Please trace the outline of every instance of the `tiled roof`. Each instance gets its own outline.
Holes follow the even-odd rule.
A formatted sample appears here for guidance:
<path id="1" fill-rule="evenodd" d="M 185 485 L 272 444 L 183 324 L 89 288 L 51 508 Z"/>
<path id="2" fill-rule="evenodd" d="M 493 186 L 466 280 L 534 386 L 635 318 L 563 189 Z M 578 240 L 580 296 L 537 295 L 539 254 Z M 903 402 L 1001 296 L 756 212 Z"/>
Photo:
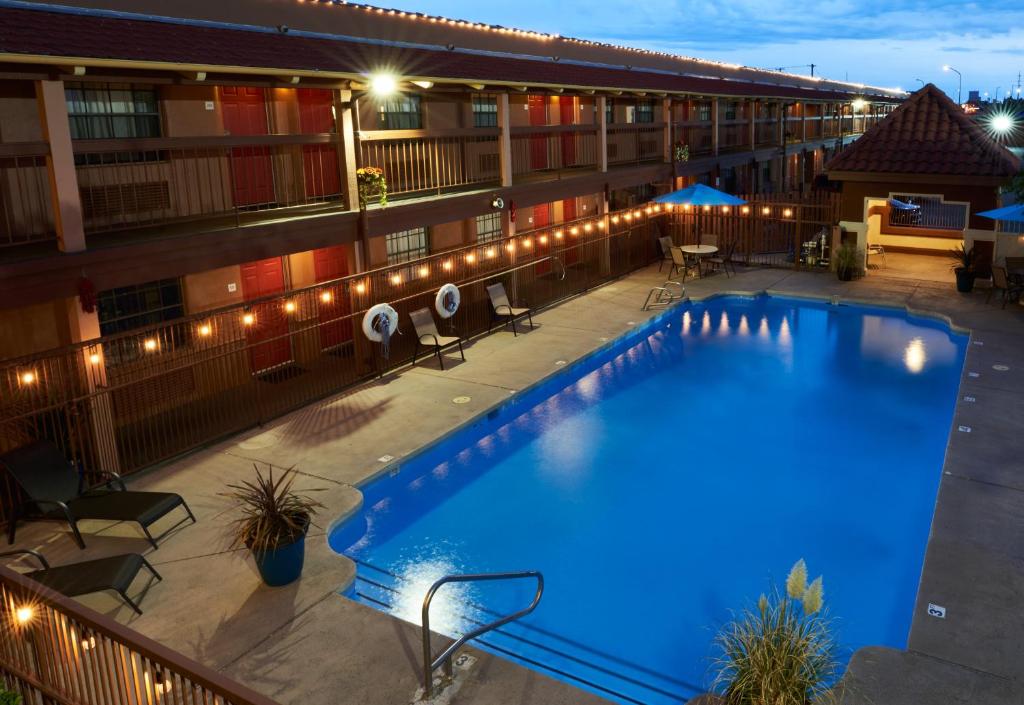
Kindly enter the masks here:
<path id="1" fill-rule="evenodd" d="M 23 7 L 0 6 L 0 54 L 153 62 L 193 66 L 261 68 L 365 75 L 385 67 L 404 77 L 466 80 L 477 82 L 493 81 L 646 91 L 827 100 L 849 100 L 850 93 L 827 90 L 803 89 L 741 81 L 676 75 L 672 73 L 475 52 L 424 48 L 343 38 L 331 38 L 157 18 L 60 11 L 45 6 Z"/>
<path id="2" fill-rule="evenodd" d="M 898 174 L 991 177 L 1010 177 L 1020 170 L 1019 160 L 1008 150 L 998 144 L 954 102 L 931 83 L 919 90 L 888 116 L 830 161 L 825 168 L 830 172 L 864 172 Z"/>

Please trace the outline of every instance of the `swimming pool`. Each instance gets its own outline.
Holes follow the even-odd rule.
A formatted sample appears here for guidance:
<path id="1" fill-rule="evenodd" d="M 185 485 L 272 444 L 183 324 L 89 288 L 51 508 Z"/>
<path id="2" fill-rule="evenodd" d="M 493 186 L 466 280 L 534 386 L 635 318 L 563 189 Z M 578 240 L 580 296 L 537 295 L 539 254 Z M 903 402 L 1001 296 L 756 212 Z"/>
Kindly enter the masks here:
<path id="1" fill-rule="evenodd" d="M 480 421 L 402 463 L 398 472 L 367 484 L 362 512 L 333 530 L 330 545 L 357 561 L 358 576 L 349 596 L 417 624 L 423 597 L 431 582 L 448 573 L 541 570 L 546 578 L 545 595 L 535 613 L 482 638 L 483 647 L 621 702 L 679 703 L 708 686 L 712 639 L 732 610 L 750 603 L 801 556 L 825 582 L 826 598 L 846 654 L 865 644 L 906 645 L 967 339 L 937 322 L 890 310 L 765 297 L 724 297 L 680 306 L 513 400 Z M 430 617 L 435 630 L 451 635 L 527 604 L 534 585 L 521 583 L 445 586 L 435 599 Z"/>

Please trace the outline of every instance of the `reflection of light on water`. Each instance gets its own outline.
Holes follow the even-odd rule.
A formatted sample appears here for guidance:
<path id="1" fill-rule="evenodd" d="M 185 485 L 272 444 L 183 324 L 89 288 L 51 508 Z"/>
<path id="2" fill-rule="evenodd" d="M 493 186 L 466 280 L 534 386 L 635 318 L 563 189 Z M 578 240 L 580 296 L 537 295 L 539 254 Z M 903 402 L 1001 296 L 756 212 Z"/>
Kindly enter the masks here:
<path id="1" fill-rule="evenodd" d="M 780 345 L 787 348 L 791 347 L 792 339 L 790 329 L 787 318 L 783 318 L 780 326 L 779 335 L 779 341 Z"/>
<path id="2" fill-rule="evenodd" d="M 711 321 L 709 312 L 705 311 L 702 318 L 701 335 L 705 336 L 709 334 L 711 329 Z"/>
<path id="3" fill-rule="evenodd" d="M 682 324 L 682 334 L 685 335 L 689 334 L 692 321 L 690 312 L 686 311 L 683 315 Z"/>
<path id="4" fill-rule="evenodd" d="M 730 332 L 729 327 L 729 321 L 727 313 L 723 309 L 720 320 L 718 332 L 720 336 L 728 336 Z"/>
<path id="5" fill-rule="evenodd" d="M 592 373 L 585 376 L 578 381 L 577 386 L 580 395 L 588 402 L 592 402 L 598 399 L 600 390 L 599 375 Z"/>
<path id="6" fill-rule="evenodd" d="M 758 336 L 763 339 L 767 340 L 770 336 L 770 332 L 768 322 L 766 316 L 762 316 L 761 322 L 758 331 Z"/>
<path id="7" fill-rule="evenodd" d="M 464 572 L 449 557 L 437 557 L 396 567 L 394 572 L 401 578 L 400 587 L 392 603 L 391 614 L 416 625 L 421 625 L 423 599 L 432 584 L 444 576 Z M 430 617 L 431 629 L 449 635 L 462 633 L 471 628 L 465 617 L 466 605 L 471 602 L 472 586 L 466 583 L 451 583 L 441 587 L 431 600 Z"/>
<path id="8" fill-rule="evenodd" d="M 927 361 L 927 355 L 924 342 L 921 337 L 916 337 L 910 341 L 905 350 L 903 359 L 906 367 L 911 373 L 918 373 L 922 371 Z"/>
<path id="9" fill-rule="evenodd" d="M 748 321 L 746 315 L 742 314 L 740 318 L 740 322 L 738 330 L 738 334 L 743 337 L 749 336 L 750 332 Z"/>
<path id="10" fill-rule="evenodd" d="M 443 479 L 447 477 L 450 471 L 449 463 L 446 461 L 435 467 L 432 471 L 432 475 L 437 479 Z"/>

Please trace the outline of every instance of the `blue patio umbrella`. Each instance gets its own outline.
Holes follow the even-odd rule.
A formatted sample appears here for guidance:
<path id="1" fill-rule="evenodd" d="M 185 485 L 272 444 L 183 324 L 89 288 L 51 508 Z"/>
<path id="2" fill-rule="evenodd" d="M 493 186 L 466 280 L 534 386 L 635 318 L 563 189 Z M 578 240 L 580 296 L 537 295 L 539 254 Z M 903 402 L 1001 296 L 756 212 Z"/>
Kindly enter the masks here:
<path id="1" fill-rule="evenodd" d="M 682 205 L 689 205 L 697 207 L 708 206 L 739 206 L 747 204 L 745 200 L 702 184 L 698 183 L 687 187 L 655 198 L 654 202 L 663 204 Z M 699 215 L 695 219 L 697 241 L 700 245 L 700 220 Z"/>
<path id="2" fill-rule="evenodd" d="M 1020 203 L 1000 208 L 977 213 L 980 216 L 995 220 L 1007 222 L 1024 222 L 1024 203 Z"/>
<path id="3" fill-rule="evenodd" d="M 1024 222 L 1024 203 L 1019 203 L 995 209 L 977 213 L 977 215 L 998 221 L 1005 222 L 1020 223 Z M 997 252 L 993 254 L 993 260 L 997 259 Z M 1015 232 L 1010 234 L 1018 235 L 1021 233 Z M 998 246 L 998 235 L 995 242 Z"/>

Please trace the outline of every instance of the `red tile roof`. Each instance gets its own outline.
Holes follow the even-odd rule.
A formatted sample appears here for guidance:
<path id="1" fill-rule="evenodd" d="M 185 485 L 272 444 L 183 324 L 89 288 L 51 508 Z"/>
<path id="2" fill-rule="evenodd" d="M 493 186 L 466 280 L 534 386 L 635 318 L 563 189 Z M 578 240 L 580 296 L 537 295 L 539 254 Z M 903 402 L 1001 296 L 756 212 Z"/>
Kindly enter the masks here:
<path id="1" fill-rule="evenodd" d="M 959 106 L 931 83 L 918 91 L 888 116 L 830 161 L 825 168 L 830 172 L 861 172 L 899 174 L 992 177 L 1011 177 L 1020 170 L 1019 160 L 1010 152 L 990 138 L 983 128 L 969 118 Z"/>
<path id="2" fill-rule="evenodd" d="M 772 97 L 825 100 L 848 100 L 852 94 L 840 91 L 805 89 L 733 80 L 685 76 L 664 72 L 454 50 L 450 51 L 344 38 L 325 37 L 168 19 L 66 10 L 43 6 L 29 8 L 0 6 L 0 54 L 153 62 L 206 67 L 244 67 L 363 75 L 386 68 L 405 77 L 466 80 L 476 82 L 492 81 L 645 91 L 684 92 L 698 94 Z"/>

